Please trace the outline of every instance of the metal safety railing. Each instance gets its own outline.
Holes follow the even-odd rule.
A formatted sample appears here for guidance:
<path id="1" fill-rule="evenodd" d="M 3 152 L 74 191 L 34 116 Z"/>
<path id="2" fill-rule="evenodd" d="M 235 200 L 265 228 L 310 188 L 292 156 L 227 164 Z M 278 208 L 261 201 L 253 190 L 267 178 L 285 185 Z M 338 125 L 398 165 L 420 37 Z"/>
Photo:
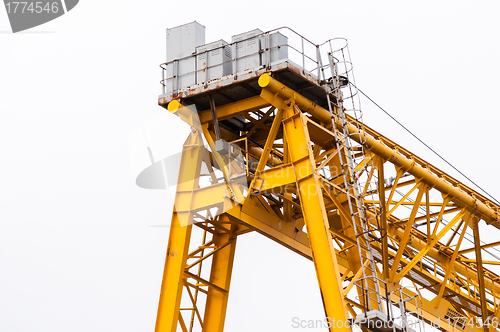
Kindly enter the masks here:
<path id="1" fill-rule="evenodd" d="M 406 293 L 403 287 L 401 287 L 391 292 L 388 291 L 388 286 L 386 282 L 374 276 L 370 276 L 353 281 L 358 293 L 357 299 L 362 308 L 362 313 L 355 318 L 354 323 L 367 326 L 373 330 L 384 330 L 391 329 L 395 332 L 425 332 L 425 322 L 422 307 L 421 299 L 418 294 L 412 295 Z M 369 305 L 376 297 L 380 297 L 381 304 L 380 309 L 374 309 Z M 378 285 L 379 292 L 372 286 L 365 285 Z"/>
<path id="2" fill-rule="evenodd" d="M 386 314 L 390 321 L 394 316 L 392 313 L 390 295 L 388 291 L 387 284 L 386 282 L 374 276 L 367 276 L 354 281 L 354 285 L 358 288 L 358 296 L 356 297 L 363 309 L 363 313 L 366 315 L 369 311 L 374 310 L 378 310 Z M 375 300 L 380 306 L 377 308 L 373 308 L 371 302 Z"/>
<path id="3" fill-rule="evenodd" d="M 391 309 L 396 308 L 396 313 L 391 313 L 393 321 L 397 324 L 404 327 L 406 331 L 425 332 L 425 322 L 422 310 L 422 303 L 419 293 L 412 295 L 406 293 L 402 287 L 390 293 L 390 296 L 400 299 L 392 304 Z"/>
<path id="4" fill-rule="evenodd" d="M 369 285 L 369 276 L 376 276 L 377 272 L 371 246 L 372 241 L 381 241 L 382 237 L 386 235 L 386 230 L 381 227 L 379 220 L 381 211 L 374 207 L 370 209 L 364 202 L 368 195 L 373 201 L 378 194 L 378 181 L 375 174 L 375 165 L 371 153 L 365 150 L 364 142 L 356 142 L 347 127 L 355 126 L 360 133 L 364 134 L 359 98 L 350 83 L 354 79 L 347 41 L 341 38 L 335 38 L 321 45 L 327 50 L 328 63 L 324 66 L 320 61 L 322 84 L 325 90 L 337 149 L 344 191 L 348 197 L 347 202 L 350 219 L 356 240 L 361 265 L 362 279 L 365 289 L 372 288 L 371 299 L 367 304 L 371 310 L 381 310 L 382 302 L 378 281 Z M 321 55 L 317 57 L 321 60 Z"/>
<path id="5" fill-rule="evenodd" d="M 303 75 L 307 75 L 309 79 L 320 85 L 321 72 L 326 67 L 321 64 L 327 62 L 328 53 L 332 51 L 332 41 L 345 39 L 332 39 L 320 45 L 316 44 L 288 27 L 281 27 L 246 38 L 216 47 L 208 48 L 202 52 L 196 52 L 190 55 L 160 64 L 161 75 L 162 94 L 175 95 L 180 91 L 197 86 L 207 87 L 209 81 L 219 79 L 226 76 L 231 76 L 237 81 L 238 75 L 245 71 L 270 70 L 273 64 L 280 62 L 287 62 L 298 68 Z M 241 55 L 237 51 L 242 44 L 257 41 L 259 45 L 254 52 L 245 53 Z M 230 53 L 230 57 L 225 60 L 210 64 L 210 53 L 214 54 L 218 52 L 225 52 Z M 224 75 L 210 79 L 209 72 L 221 66 L 228 66 L 232 69 Z M 238 69 L 240 63 L 254 57 L 258 58 L 256 65 L 246 68 L 242 70 Z M 272 40 L 277 32 L 286 38 L 278 42 Z M 280 50 L 284 50 L 281 55 L 277 54 Z M 205 61 L 196 61 L 202 57 Z M 184 67 L 190 67 L 186 71 Z M 333 76 L 326 79 L 331 80 Z"/>

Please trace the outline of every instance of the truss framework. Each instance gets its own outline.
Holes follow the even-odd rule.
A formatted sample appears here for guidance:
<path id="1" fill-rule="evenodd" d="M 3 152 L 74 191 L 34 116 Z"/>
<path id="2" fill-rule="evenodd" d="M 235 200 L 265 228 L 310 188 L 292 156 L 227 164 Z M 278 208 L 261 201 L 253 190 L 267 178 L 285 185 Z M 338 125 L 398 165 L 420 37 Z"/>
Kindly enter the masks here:
<path id="1" fill-rule="evenodd" d="M 358 247 L 347 205 L 350 197 L 339 176 L 342 171 L 335 142 L 340 139 L 331 128 L 331 118 L 326 110 L 269 76 L 264 74 L 258 81 L 263 90 L 260 95 L 216 108 L 218 122 L 241 116 L 254 125 L 249 131 L 233 131 L 220 127 L 220 136 L 243 151 L 244 166 L 231 173 L 228 161 L 215 147 L 215 133 L 210 109 L 199 114 L 201 128 L 194 128 L 184 145 L 175 206 L 173 214 L 156 326 L 156 331 L 223 331 L 237 237 L 253 230 L 314 261 L 326 316 L 343 322 L 364 310 L 354 284 L 360 277 L 362 265 L 358 253 Z M 367 183 L 375 183 L 378 190 L 373 199 L 364 199 L 363 206 L 366 214 L 379 216 L 382 227 L 370 232 L 372 253 L 378 270 L 377 275 L 392 291 L 411 283 L 415 288 L 403 287 L 405 294 L 421 294 L 424 319 L 428 322 L 445 319 L 451 310 L 460 316 L 461 321 L 500 318 L 500 277 L 484 266 L 499 262 L 482 260 L 482 253 L 500 242 L 481 243 L 478 228 L 496 231 L 499 227 L 498 206 L 370 128 L 361 124 L 365 131 L 350 128 L 351 139 L 366 148 L 370 155 L 356 154 L 356 177 Z M 169 111 L 182 117 L 184 106 L 174 99 L 168 106 Z M 201 186 L 202 165 L 207 168 L 213 185 Z M 457 328 L 466 331 L 489 329 L 465 324 Z M 245 181 L 232 181 L 231 174 L 244 175 Z M 441 330 L 453 331 L 457 326 L 443 324 Z M 210 145 L 210 151 L 203 147 L 202 135 Z M 362 194 L 367 194 L 371 186 L 365 185 Z M 470 233 L 473 238 L 472 245 L 468 243 Z M 194 236 L 193 228 L 200 235 Z M 363 252 L 367 247 L 361 243 Z"/>

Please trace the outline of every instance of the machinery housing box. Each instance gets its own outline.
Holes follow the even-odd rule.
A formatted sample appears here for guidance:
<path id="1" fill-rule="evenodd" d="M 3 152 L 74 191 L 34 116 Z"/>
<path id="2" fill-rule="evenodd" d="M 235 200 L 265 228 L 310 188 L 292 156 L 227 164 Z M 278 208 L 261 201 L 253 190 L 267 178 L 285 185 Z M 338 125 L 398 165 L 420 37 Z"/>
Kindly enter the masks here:
<path id="1" fill-rule="evenodd" d="M 270 58 L 271 56 L 270 62 L 273 63 L 280 62 L 288 60 L 288 38 L 279 32 L 269 34 L 270 54 Z"/>
<path id="2" fill-rule="evenodd" d="M 237 60 L 235 60 L 235 73 L 245 71 L 245 70 L 258 68 L 262 65 L 261 54 L 262 47 L 261 46 L 261 38 L 262 30 L 258 29 L 255 29 L 250 31 L 240 34 L 232 36 L 233 50 L 233 58 Z"/>
<path id="3" fill-rule="evenodd" d="M 205 44 L 205 27 L 196 22 L 192 22 L 173 28 L 167 29 L 166 40 L 167 38 L 167 63 L 168 61 L 165 80 L 167 94 L 171 94 L 175 91 L 189 87 L 196 84 L 196 61 L 192 54 L 196 52 L 196 47 Z"/>
<path id="4" fill-rule="evenodd" d="M 232 74 L 231 52 L 231 48 L 229 44 L 223 40 L 218 40 L 218 41 L 207 44 L 196 48 L 197 80 L 197 84 L 205 83 L 211 80 Z"/>

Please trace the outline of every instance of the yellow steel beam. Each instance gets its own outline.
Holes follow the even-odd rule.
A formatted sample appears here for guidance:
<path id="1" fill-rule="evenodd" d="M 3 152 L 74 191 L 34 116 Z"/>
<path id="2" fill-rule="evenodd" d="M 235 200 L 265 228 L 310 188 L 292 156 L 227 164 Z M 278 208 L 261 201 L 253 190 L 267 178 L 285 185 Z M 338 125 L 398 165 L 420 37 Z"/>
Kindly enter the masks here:
<path id="1" fill-rule="evenodd" d="M 317 168 L 317 169 L 321 169 L 329 164 L 334 157 L 337 156 L 338 152 L 338 150 L 332 151 L 334 149 L 327 151 L 325 151 L 325 155 L 329 155 L 328 156 L 325 160 L 322 160 L 322 162 Z M 324 156 L 320 156 L 321 159 Z"/>
<path id="2" fill-rule="evenodd" d="M 346 224 L 351 222 L 350 221 L 350 216 L 348 212 L 336 196 L 336 195 L 331 193 L 331 192 L 321 180 L 321 184 L 325 192 L 335 205 L 341 217 L 345 222 Z"/>
<path id="3" fill-rule="evenodd" d="M 194 262 L 189 264 L 186 268 L 188 270 L 194 266 L 198 264 L 208 258 L 215 254 L 227 246 L 231 244 L 231 243 L 229 240 L 227 243 L 215 245 L 217 246 L 213 248 L 214 250 L 207 254 L 203 255 L 200 257 Z M 213 247 L 211 247 L 203 246 L 200 250 L 201 250 Z M 218 235 L 220 233 L 215 233 L 215 235 Z M 189 255 L 193 257 L 195 256 L 191 255 Z M 226 232 L 223 233 L 227 234 Z"/>
<path id="4" fill-rule="evenodd" d="M 283 165 L 280 165 L 263 171 L 259 173 L 255 180 L 254 184 L 253 189 L 259 192 L 265 193 L 268 192 L 277 193 L 285 191 L 285 187 L 294 187 L 296 179 L 295 176 L 294 168 L 292 164 L 287 164 Z"/>
<path id="5" fill-rule="evenodd" d="M 232 216 L 244 225 L 254 230 L 304 257 L 312 260 L 312 256 L 307 234 L 301 230 L 297 230 L 293 225 L 283 223 L 281 219 L 274 214 L 269 212 L 260 206 L 256 197 L 248 197 L 243 204 L 225 212 Z"/>
<path id="6" fill-rule="evenodd" d="M 260 159 L 256 169 L 256 177 L 263 170 L 267 163 L 268 158 L 275 140 L 280 126 L 281 126 L 281 122 L 283 113 L 283 109 L 279 108 L 276 113 L 269 133 Z"/>
<path id="7" fill-rule="evenodd" d="M 227 290 L 220 287 L 211 282 L 204 279 L 188 271 L 184 271 L 184 275 L 187 277 L 191 278 L 206 286 L 213 288 L 215 290 L 216 290 L 221 293 L 225 293 L 229 292 Z"/>
<path id="8" fill-rule="evenodd" d="M 291 223 L 293 216 L 292 218 L 293 213 L 292 204 L 294 204 L 292 192 L 293 193 L 293 189 L 288 186 L 282 189 L 283 204 L 284 222 L 287 224 Z M 288 145 L 285 137 L 283 137 L 283 164 L 289 164 L 289 158 Z M 300 206 L 297 207 L 301 210 Z"/>
<path id="9" fill-rule="evenodd" d="M 225 105 L 217 107 L 217 117 L 219 121 L 229 118 L 233 117 L 244 112 L 248 112 L 257 110 L 265 107 L 270 104 L 264 100 L 259 96 L 255 96 L 249 98 L 238 101 Z M 182 113 L 184 106 L 177 100 L 172 100 L 167 107 L 168 111 L 174 114 Z M 211 110 L 206 110 L 198 113 L 200 122 L 202 124 L 208 123 L 212 121 L 212 117 Z M 192 122 L 188 124 L 193 125 Z"/>
<path id="10" fill-rule="evenodd" d="M 398 188 L 400 186 L 399 181 L 404 173 L 402 170 L 397 167 L 395 167 L 396 169 L 396 177 L 393 184 L 386 204 L 388 204 L 388 202 L 392 202 L 392 199 L 394 195 L 396 188 Z M 414 183 L 414 181 L 410 182 L 413 183 Z"/>
<path id="11" fill-rule="evenodd" d="M 446 248 L 450 247 L 457 233 L 458 230 L 458 228 L 459 230 L 464 222 L 463 219 L 457 226 L 455 230 L 452 231 L 450 236 L 447 241 L 445 245 Z"/>
<path id="12" fill-rule="evenodd" d="M 487 316 L 488 318 L 487 301 L 485 291 L 485 285 L 483 267 L 480 244 L 479 227 L 479 220 L 476 216 L 472 216 L 472 225 L 473 233 L 474 237 L 475 251 L 477 266 L 479 286 L 479 290 L 481 302 L 481 310 L 482 322 L 486 322 Z M 484 329 L 487 332 L 489 329 L 485 324 Z"/>
<path id="13" fill-rule="evenodd" d="M 496 241 L 498 242 L 495 242 L 487 244 L 480 246 L 481 249 L 485 249 L 493 247 L 500 246 L 500 241 Z M 474 246 L 473 248 L 465 249 L 460 251 L 459 254 L 464 254 L 468 253 L 473 252 L 476 250 Z"/>
<path id="14" fill-rule="evenodd" d="M 388 205 L 400 204 L 401 205 L 414 205 L 414 202 L 408 201 L 402 201 L 404 202 L 396 201 L 393 200 L 385 203 Z M 378 200 L 364 200 L 365 205 L 366 204 L 379 204 L 382 203 Z M 439 202 L 429 202 L 428 206 L 442 206 L 443 204 Z M 428 204 L 424 201 L 425 202 L 420 202 L 420 205 L 426 205 Z M 450 204 L 446 206 L 452 207 L 456 205 Z M 420 220 L 426 219 L 426 217 L 422 217 Z M 431 218 L 434 215 L 430 215 Z"/>
<path id="15" fill-rule="evenodd" d="M 329 229 L 329 232 L 335 237 L 342 239 L 343 241 L 348 243 L 352 245 L 353 246 L 357 246 L 357 244 L 356 240 L 342 233 L 332 229 Z M 363 245 L 363 249 L 366 249 L 365 245 L 364 247 Z M 349 268 L 351 268 L 350 266 Z"/>
<path id="16" fill-rule="evenodd" d="M 429 191 L 429 187 L 426 187 L 425 195 L 426 199 L 426 213 L 425 217 L 426 219 L 427 233 L 428 237 L 427 241 L 429 245 L 433 239 L 428 235 L 431 235 L 431 229 L 430 210 L 430 202 Z"/>
<path id="17" fill-rule="evenodd" d="M 182 315 L 179 314 L 179 321 L 181 328 L 183 332 L 188 332 L 187 326 L 186 325 L 183 319 Z"/>
<path id="18" fill-rule="evenodd" d="M 339 276 L 339 270 L 331 237 L 328 232 L 329 226 L 324 205 L 320 183 L 315 172 L 315 164 L 310 145 L 310 141 L 306 121 L 302 119 L 303 115 L 295 112 L 295 108 L 292 100 L 272 105 L 284 108 L 283 132 L 286 137 L 290 159 L 296 170 L 297 187 L 310 244 L 326 315 L 334 321 L 346 322 L 348 317 L 343 300 Z M 332 326 L 329 330 L 351 331 L 350 327 L 343 326 L 340 330 Z"/>
<path id="19" fill-rule="evenodd" d="M 500 261 L 489 261 L 481 260 L 482 264 L 485 265 L 500 265 Z M 476 259 L 472 259 L 460 258 L 458 259 L 462 262 L 473 263 L 477 263 L 477 261 Z"/>
<path id="20" fill-rule="evenodd" d="M 226 207 L 231 205 L 228 195 L 229 195 L 227 185 L 225 182 L 223 182 L 202 188 L 200 188 L 190 191 L 177 190 L 177 194 L 179 197 L 179 201 L 176 205 L 177 212 L 185 212 L 202 210 L 213 207 L 220 204 L 224 204 Z"/>
<path id="21" fill-rule="evenodd" d="M 381 222 L 382 232 L 382 266 L 383 264 L 382 273 L 382 278 L 387 281 L 389 277 L 389 270 L 388 247 L 388 233 L 387 216 L 385 196 L 385 187 L 384 178 L 385 180 L 384 171 L 384 161 L 381 157 L 377 157 L 375 162 L 378 173 L 378 188 L 380 203 Z"/>

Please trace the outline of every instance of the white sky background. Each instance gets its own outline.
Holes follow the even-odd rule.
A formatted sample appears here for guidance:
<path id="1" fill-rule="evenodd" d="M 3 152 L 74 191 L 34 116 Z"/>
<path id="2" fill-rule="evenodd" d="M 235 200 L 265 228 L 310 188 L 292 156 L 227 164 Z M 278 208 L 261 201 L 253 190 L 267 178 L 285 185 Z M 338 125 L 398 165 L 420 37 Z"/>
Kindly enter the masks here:
<path id="1" fill-rule="evenodd" d="M 165 111 L 157 105 L 160 75 L 159 64 L 165 60 L 165 29 L 196 20 L 206 26 L 206 41 L 230 40 L 232 35 L 258 28 L 264 31 L 286 25 L 317 43 L 339 36 L 348 38 L 358 86 L 411 130 L 500 200 L 498 144 L 499 108 L 497 102 L 500 72 L 499 6 L 496 1 L 421 1 L 412 3 L 367 1 L 277 2 L 192 1 L 188 2 L 158 1 L 139 2 L 82 0 L 71 12 L 53 21 L 23 33 L 11 34 L 6 12 L 0 7 L 0 237 L 0 331 L 122 331 L 153 331 L 154 327 L 169 229 L 149 226 L 169 224 L 165 192 L 136 188 L 129 161 L 128 135 L 143 122 Z M 323 317 L 322 307 L 312 263 L 256 234 L 249 234 L 239 238 L 226 323 L 227 331 L 291 331 L 292 318 L 314 319 Z M 363 99 L 365 123 L 437 166 L 456 175 L 372 105 Z M 172 115 L 169 134 L 172 144 L 180 149 L 186 135 L 186 128 Z"/>

